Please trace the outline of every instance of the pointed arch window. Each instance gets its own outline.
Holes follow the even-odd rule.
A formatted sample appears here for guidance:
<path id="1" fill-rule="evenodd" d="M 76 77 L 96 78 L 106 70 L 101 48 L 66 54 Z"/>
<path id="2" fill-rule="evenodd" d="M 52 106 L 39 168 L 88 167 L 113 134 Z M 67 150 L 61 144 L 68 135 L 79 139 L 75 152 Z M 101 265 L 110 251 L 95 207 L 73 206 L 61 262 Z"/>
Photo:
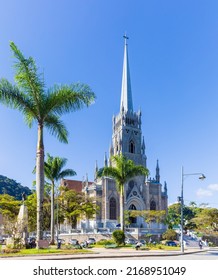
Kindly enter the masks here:
<path id="1" fill-rule="evenodd" d="M 113 196 L 110 200 L 109 205 L 109 219 L 114 220 L 116 220 L 117 216 L 116 209 L 116 201 L 114 197 Z"/>
<path id="2" fill-rule="evenodd" d="M 150 210 L 156 210 L 156 202 L 152 200 L 150 204 Z"/>
<path id="3" fill-rule="evenodd" d="M 135 153 L 135 143 L 131 140 L 129 143 L 129 152 L 131 153 Z"/>

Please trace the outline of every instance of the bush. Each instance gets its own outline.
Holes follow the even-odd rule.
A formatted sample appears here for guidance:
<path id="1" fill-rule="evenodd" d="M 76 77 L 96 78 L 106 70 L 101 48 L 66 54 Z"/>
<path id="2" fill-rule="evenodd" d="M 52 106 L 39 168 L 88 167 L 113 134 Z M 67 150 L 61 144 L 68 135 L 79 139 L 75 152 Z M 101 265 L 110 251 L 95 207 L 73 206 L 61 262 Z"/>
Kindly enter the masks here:
<path id="1" fill-rule="evenodd" d="M 125 243 L 125 235 L 123 231 L 121 230 L 115 230 L 112 234 L 112 238 L 113 236 L 114 241 L 118 246 Z"/>
<path id="2" fill-rule="evenodd" d="M 97 245 L 109 245 L 114 243 L 114 241 L 112 240 L 108 240 L 104 239 L 106 240 L 99 240 L 97 243 Z"/>
<path id="3" fill-rule="evenodd" d="M 20 249 L 12 248 L 11 248 L 5 247 L 7 248 L 2 249 L 2 253 L 5 254 L 9 254 L 16 253 L 20 252 Z"/>
<path id="4" fill-rule="evenodd" d="M 172 240 L 176 240 L 177 239 L 177 235 L 176 231 L 175 231 L 172 229 L 168 229 L 162 236 L 163 239 Z"/>

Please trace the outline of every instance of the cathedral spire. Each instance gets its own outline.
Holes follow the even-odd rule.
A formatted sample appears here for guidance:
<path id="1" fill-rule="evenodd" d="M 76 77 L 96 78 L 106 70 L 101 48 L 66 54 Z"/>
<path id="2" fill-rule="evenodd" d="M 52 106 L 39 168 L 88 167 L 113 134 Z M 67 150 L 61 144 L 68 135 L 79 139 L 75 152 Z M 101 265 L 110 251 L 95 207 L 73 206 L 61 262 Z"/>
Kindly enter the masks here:
<path id="1" fill-rule="evenodd" d="M 94 180 L 96 181 L 97 180 L 98 170 L 98 164 L 96 159 L 95 167 Z"/>
<path id="2" fill-rule="evenodd" d="M 145 152 L 145 144 L 144 137 L 143 135 L 142 145 L 141 150 L 142 148 L 142 153 L 144 156 Z"/>
<path id="3" fill-rule="evenodd" d="M 156 182 L 159 183 L 160 183 L 160 171 L 159 166 L 159 162 L 157 159 L 156 172 Z"/>
<path id="4" fill-rule="evenodd" d="M 108 167 L 108 164 L 107 155 L 105 151 L 104 162 L 104 167 Z"/>
<path id="5" fill-rule="evenodd" d="M 122 84 L 121 95 L 120 112 L 122 112 L 122 110 L 127 111 L 133 111 L 133 106 L 132 97 L 131 86 L 130 75 L 128 58 L 127 41 L 128 37 L 125 35 L 123 36 L 125 41 L 124 50 L 123 70 L 122 77 Z"/>

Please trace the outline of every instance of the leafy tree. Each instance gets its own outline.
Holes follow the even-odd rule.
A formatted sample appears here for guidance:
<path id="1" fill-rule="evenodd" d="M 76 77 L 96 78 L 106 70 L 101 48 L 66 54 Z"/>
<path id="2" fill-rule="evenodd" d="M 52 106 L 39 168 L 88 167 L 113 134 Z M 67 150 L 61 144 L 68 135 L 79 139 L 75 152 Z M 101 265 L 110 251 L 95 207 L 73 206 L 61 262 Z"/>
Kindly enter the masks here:
<path id="1" fill-rule="evenodd" d="M 131 210 L 130 213 L 130 217 L 136 217 L 140 216 L 143 217 L 146 223 L 151 224 L 152 222 L 161 223 L 159 222 L 164 222 L 166 214 L 166 211 L 164 210 Z"/>
<path id="2" fill-rule="evenodd" d="M 16 219 L 18 215 L 19 211 L 19 208 L 21 204 L 21 201 L 16 200 L 14 197 L 7 194 L 1 194 L 0 197 L 0 213 L 5 217 L 9 217 L 13 219 Z"/>
<path id="3" fill-rule="evenodd" d="M 36 207 L 37 209 L 37 197 L 36 192 L 33 192 L 33 194 L 29 195 L 26 200 L 25 203 L 27 207 L 28 211 L 28 230 L 29 232 L 33 232 L 36 231 L 36 223 L 35 223 L 37 216 Z M 43 205 L 44 203 L 43 210 L 43 223 L 42 230 L 45 231 L 49 230 L 50 226 L 51 207 L 50 199 L 50 195 L 46 192 L 44 192 L 44 198 Z"/>
<path id="4" fill-rule="evenodd" d="M 44 183 L 44 151 L 43 132 L 45 127 L 62 142 L 67 143 L 68 132 L 64 124 L 60 119 L 63 114 L 81 109 L 85 106 L 89 106 L 95 99 L 95 95 L 88 86 L 83 84 L 61 85 L 56 85 L 46 90 L 44 79 L 42 74 L 39 74 L 34 60 L 32 57 L 26 58 L 13 42 L 11 42 L 10 46 L 16 60 L 15 67 L 16 72 L 15 77 L 16 85 L 11 84 L 7 79 L 0 79 L 0 102 L 10 107 L 21 111 L 28 126 L 32 128 L 33 122 L 37 122 L 38 131 L 38 135 L 36 157 L 36 179 L 37 201 L 37 240 L 43 239 L 43 233 L 42 229 L 43 221 L 43 205 Z"/>
<path id="5" fill-rule="evenodd" d="M 174 226 L 176 226 L 180 225 L 181 221 L 181 205 L 179 203 L 175 203 L 175 204 L 169 206 L 168 208 L 168 212 L 165 222 L 168 226 L 169 229 L 173 229 Z"/>
<path id="6" fill-rule="evenodd" d="M 189 206 L 194 208 L 198 206 L 197 205 L 195 201 L 191 201 L 189 204 Z"/>
<path id="7" fill-rule="evenodd" d="M 175 232 L 173 229 L 169 229 L 164 233 L 162 234 L 162 238 L 168 240 L 176 240 L 177 236 L 176 230 Z"/>
<path id="8" fill-rule="evenodd" d="M 207 229 L 210 231 L 218 231 L 218 209 L 216 208 L 203 208 L 202 211 L 197 214 L 195 218 L 192 219 L 192 221 L 196 224 L 197 228 L 203 230 Z"/>
<path id="9" fill-rule="evenodd" d="M 94 202 L 90 199 L 86 198 L 84 193 L 80 193 L 76 192 L 75 191 L 62 186 L 60 190 L 59 203 L 60 207 L 59 209 L 61 217 L 59 219 L 60 222 L 64 222 L 63 221 L 66 217 L 71 224 L 72 228 L 76 228 L 77 222 L 82 216 L 84 216 L 89 219 L 94 217 L 98 209 L 98 208 Z"/>
<path id="10" fill-rule="evenodd" d="M 171 205 L 168 207 L 168 214 L 165 220 L 165 222 L 168 226 L 169 229 L 173 229 L 174 226 L 177 226 L 181 224 L 181 205 L 180 203 L 176 203 Z M 194 225 L 190 223 L 191 219 L 195 216 L 195 212 L 197 211 L 197 208 L 190 207 L 186 206 L 184 206 L 183 209 L 184 227 L 186 229 L 190 229 L 194 227 Z"/>
<path id="11" fill-rule="evenodd" d="M 124 222 L 127 227 L 131 224 L 131 219 L 130 221 L 131 215 L 131 210 L 125 210 L 124 213 Z"/>
<path id="12" fill-rule="evenodd" d="M 116 182 L 116 184 L 117 190 L 120 195 L 120 218 L 121 230 L 125 231 L 124 230 L 124 187 L 127 182 L 132 178 L 136 176 L 141 175 L 148 176 L 149 172 L 148 169 L 141 165 L 135 165 L 133 161 L 128 159 L 124 155 L 120 154 L 122 155 L 117 155 L 112 157 L 112 166 L 102 168 L 98 173 L 98 177 L 103 176 L 108 176 L 113 178 Z"/>
<path id="13" fill-rule="evenodd" d="M 54 229 L 55 220 L 54 217 L 54 196 L 56 184 L 63 178 L 68 176 L 72 176 L 77 175 L 75 171 L 71 169 L 63 169 L 67 162 L 67 158 L 53 157 L 48 153 L 47 154 L 47 159 L 45 163 L 44 169 L 45 173 L 45 177 L 50 181 L 51 185 L 51 244 L 54 244 L 54 234 L 55 236 Z"/>
<path id="14" fill-rule="evenodd" d="M 0 213 L 2 214 L 3 218 L 3 220 L 4 232 L 11 235 L 12 237 L 17 231 L 17 224 L 16 224 L 20 206 L 21 202 L 21 201 L 16 200 L 14 197 L 7 194 L 1 194 L 0 197 Z"/>

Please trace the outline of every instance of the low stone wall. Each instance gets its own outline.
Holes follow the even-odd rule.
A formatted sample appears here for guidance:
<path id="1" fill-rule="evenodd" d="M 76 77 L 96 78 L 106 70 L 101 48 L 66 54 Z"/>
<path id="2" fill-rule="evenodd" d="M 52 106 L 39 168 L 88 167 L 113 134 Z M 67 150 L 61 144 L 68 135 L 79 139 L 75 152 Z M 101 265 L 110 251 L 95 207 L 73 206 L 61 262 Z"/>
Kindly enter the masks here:
<path id="1" fill-rule="evenodd" d="M 110 234 L 105 234 L 85 233 L 75 233 L 71 234 L 59 234 L 59 238 L 62 239 L 64 239 L 66 243 L 69 243 L 71 239 L 76 239 L 80 242 L 79 243 L 86 241 L 89 237 L 95 238 L 97 242 L 98 241 L 102 239 L 111 239 L 112 237 L 112 235 Z"/>
<path id="2" fill-rule="evenodd" d="M 112 233 L 72 233 L 68 234 L 64 233 L 66 234 L 59 234 L 59 238 L 62 239 L 64 239 L 66 243 L 69 243 L 71 239 L 76 239 L 80 242 L 84 242 L 86 240 L 90 237 L 95 238 L 97 242 L 98 241 L 104 239 L 112 239 Z M 142 232 L 134 230 L 132 231 L 127 231 L 126 236 L 128 238 L 133 238 L 137 240 L 140 239 L 146 239 L 146 233 L 144 232 L 140 233 Z M 157 234 L 153 233 L 155 234 L 151 234 L 153 242 L 154 241 L 160 241 L 161 237 L 161 234 Z"/>

